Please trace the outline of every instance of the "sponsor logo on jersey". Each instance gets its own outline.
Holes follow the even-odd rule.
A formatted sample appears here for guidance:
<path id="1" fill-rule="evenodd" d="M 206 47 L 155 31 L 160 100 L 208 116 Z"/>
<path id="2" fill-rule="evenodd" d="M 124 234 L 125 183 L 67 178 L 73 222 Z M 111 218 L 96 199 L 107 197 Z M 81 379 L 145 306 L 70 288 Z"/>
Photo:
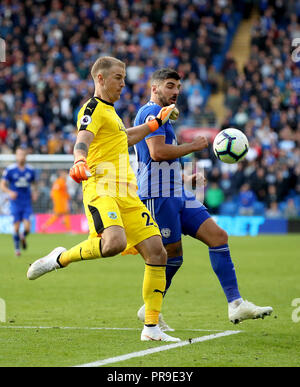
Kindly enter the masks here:
<path id="1" fill-rule="evenodd" d="M 92 121 L 92 120 L 91 116 L 87 115 L 85 115 L 81 118 L 80 123 L 82 125 L 89 125 Z"/>

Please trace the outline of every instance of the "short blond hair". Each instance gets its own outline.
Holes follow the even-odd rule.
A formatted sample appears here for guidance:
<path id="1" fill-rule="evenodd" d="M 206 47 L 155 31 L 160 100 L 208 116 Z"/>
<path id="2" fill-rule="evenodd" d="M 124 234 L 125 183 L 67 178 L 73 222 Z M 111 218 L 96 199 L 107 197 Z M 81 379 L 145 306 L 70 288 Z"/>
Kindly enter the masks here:
<path id="1" fill-rule="evenodd" d="M 100 73 L 105 77 L 106 77 L 109 71 L 109 69 L 115 65 L 122 67 L 125 69 L 125 63 L 118 59 L 113 57 L 108 56 L 104 56 L 97 59 L 95 63 L 93 65 L 91 69 L 91 74 L 95 82 L 99 73 Z"/>

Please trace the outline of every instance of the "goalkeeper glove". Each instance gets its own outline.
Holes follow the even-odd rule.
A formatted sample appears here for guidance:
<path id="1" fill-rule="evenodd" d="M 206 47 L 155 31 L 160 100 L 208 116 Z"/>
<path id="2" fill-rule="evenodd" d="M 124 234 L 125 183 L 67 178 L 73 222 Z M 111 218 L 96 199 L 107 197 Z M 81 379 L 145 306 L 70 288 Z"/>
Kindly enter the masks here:
<path id="1" fill-rule="evenodd" d="M 175 107 L 171 114 L 169 118 L 174 121 L 178 119 L 179 115 L 179 110 Z"/>
<path id="2" fill-rule="evenodd" d="M 170 117 L 170 116 L 175 108 L 175 104 L 173 104 L 162 108 L 158 114 L 155 118 L 155 119 L 148 121 L 147 123 L 149 127 L 151 132 L 153 132 L 166 123 Z"/>
<path id="3" fill-rule="evenodd" d="M 85 158 L 83 157 L 76 161 L 70 170 L 69 176 L 76 182 L 79 183 L 83 181 L 83 180 L 87 180 L 91 175 L 91 173 L 88 166 Z"/>

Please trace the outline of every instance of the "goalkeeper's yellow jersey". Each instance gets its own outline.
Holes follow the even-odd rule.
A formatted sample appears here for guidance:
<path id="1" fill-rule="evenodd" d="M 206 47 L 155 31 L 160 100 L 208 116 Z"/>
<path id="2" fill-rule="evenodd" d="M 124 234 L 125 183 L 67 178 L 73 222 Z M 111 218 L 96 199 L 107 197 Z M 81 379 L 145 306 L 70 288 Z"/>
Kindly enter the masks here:
<path id="1" fill-rule="evenodd" d="M 88 130 L 94 134 L 94 138 L 90 145 L 87 158 L 87 163 L 91 171 L 93 177 L 97 179 L 103 179 L 107 182 L 126 183 L 132 184 L 136 187 L 136 178 L 129 161 L 128 145 L 127 136 L 127 132 L 122 121 L 115 110 L 114 105 L 97 97 L 92 97 L 83 105 L 78 114 L 77 126 L 78 130 Z M 89 182 L 89 180 L 83 182 L 83 186 Z"/>

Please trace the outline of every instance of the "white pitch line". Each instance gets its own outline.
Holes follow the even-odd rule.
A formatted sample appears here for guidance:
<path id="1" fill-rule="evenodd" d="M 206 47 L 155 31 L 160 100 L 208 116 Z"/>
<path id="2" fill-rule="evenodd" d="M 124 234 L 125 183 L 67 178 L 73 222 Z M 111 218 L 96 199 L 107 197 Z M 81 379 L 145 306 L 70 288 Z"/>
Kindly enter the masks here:
<path id="1" fill-rule="evenodd" d="M 223 332 L 195 338 L 189 340 L 178 342 L 173 344 L 165 345 L 158 347 L 152 348 L 145 350 L 130 353 L 119 356 L 96 361 L 75 366 L 73 367 L 97 367 L 110 364 L 124 361 L 130 359 L 138 357 L 142 357 L 151 354 L 168 350 L 200 342 L 211 340 L 222 337 L 228 336 L 242 332 L 243 331 L 223 331 Z"/>
<path id="2" fill-rule="evenodd" d="M 0 324 L 0 329 L 51 329 L 72 330 L 107 330 L 134 331 L 143 329 L 141 328 L 137 328 L 117 327 L 79 327 L 57 326 L 12 326 L 14 325 L 6 326 L 1 326 Z M 181 331 L 210 332 L 224 332 L 221 330 L 213 329 L 207 330 L 209 329 L 177 329 Z"/>
<path id="3" fill-rule="evenodd" d="M 0 324 L 0 329 L 47 329 L 68 330 L 122 330 L 126 331 L 131 330 L 141 330 L 141 328 L 129 328 L 123 327 L 125 328 L 113 327 L 78 327 L 58 326 L 1 326 Z"/>

